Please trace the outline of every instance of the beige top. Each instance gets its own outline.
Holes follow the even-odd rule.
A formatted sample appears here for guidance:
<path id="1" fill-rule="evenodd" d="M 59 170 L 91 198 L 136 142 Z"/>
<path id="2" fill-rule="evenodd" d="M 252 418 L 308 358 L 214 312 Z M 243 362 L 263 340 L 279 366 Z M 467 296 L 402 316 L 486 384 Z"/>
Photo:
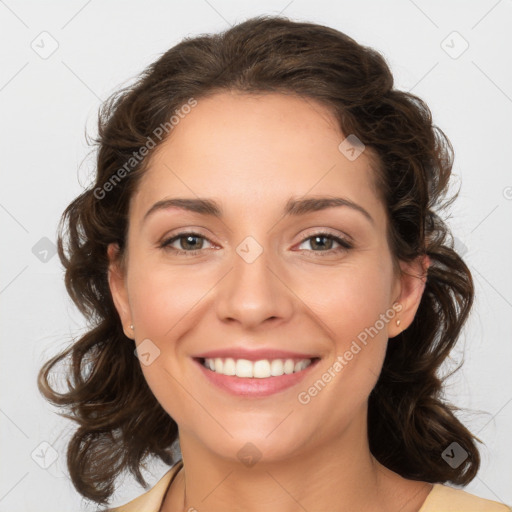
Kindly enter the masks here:
<path id="1" fill-rule="evenodd" d="M 434 484 L 432 489 L 422 506 L 418 512 L 512 512 L 512 508 L 501 503 L 494 501 L 481 498 L 462 490 L 457 489 L 441 484 Z M 158 481 L 154 487 L 142 495 L 126 504 L 116 508 L 107 510 L 106 512 L 159 512 L 165 495 L 167 490 L 170 486 L 174 477 L 182 466 L 182 461 L 179 461 Z"/>

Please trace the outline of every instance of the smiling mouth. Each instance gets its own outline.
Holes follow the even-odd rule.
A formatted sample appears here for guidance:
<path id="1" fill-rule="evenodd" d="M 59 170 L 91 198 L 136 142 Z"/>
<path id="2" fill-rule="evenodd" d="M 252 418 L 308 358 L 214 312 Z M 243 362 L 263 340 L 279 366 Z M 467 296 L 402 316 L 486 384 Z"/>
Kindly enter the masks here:
<path id="1" fill-rule="evenodd" d="M 321 358 L 315 357 L 314 358 L 298 359 L 289 358 L 283 359 L 262 359 L 255 361 L 241 358 L 237 359 L 233 358 L 197 358 L 198 362 L 207 369 L 218 374 L 228 376 L 235 376 L 240 378 L 255 379 L 263 379 L 271 377 L 277 377 L 301 372 Z"/>

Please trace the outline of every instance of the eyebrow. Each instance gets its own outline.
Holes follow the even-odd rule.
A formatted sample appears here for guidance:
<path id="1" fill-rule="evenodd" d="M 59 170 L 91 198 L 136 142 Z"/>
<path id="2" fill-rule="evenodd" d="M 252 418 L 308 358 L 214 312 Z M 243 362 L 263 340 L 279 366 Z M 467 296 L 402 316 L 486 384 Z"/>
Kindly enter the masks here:
<path id="1" fill-rule="evenodd" d="M 313 212 L 321 211 L 328 208 L 345 206 L 361 213 L 373 226 L 375 222 L 368 211 L 358 204 L 346 198 L 334 197 L 327 196 L 325 197 L 312 197 L 304 199 L 289 199 L 286 204 L 283 211 L 283 216 L 298 216 Z M 155 212 L 172 208 L 176 208 L 201 214 L 219 218 L 223 218 L 223 211 L 219 203 L 211 199 L 201 198 L 168 198 L 157 202 L 144 214 L 143 223 Z"/>

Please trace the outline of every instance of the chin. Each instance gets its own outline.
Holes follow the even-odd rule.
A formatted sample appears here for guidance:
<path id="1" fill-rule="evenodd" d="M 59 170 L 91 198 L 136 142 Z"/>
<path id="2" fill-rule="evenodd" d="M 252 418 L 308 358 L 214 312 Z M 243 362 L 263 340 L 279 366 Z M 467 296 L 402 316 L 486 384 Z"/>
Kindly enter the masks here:
<path id="1" fill-rule="evenodd" d="M 268 428 L 266 421 L 264 426 L 256 424 L 242 428 L 234 429 L 226 428 L 233 437 L 231 437 L 225 431 L 220 438 L 217 429 L 212 437 L 212 431 L 205 433 L 207 437 L 202 437 L 200 433 L 196 434 L 197 438 L 202 438 L 204 446 L 209 450 L 219 456 L 250 467 L 257 462 L 273 463 L 287 460 L 291 457 L 296 456 L 307 443 L 307 437 L 304 433 L 300 437 L 291 437 L 288 428 L 275 427 L 279 423 L 273 423 L 272 428 Z"/>

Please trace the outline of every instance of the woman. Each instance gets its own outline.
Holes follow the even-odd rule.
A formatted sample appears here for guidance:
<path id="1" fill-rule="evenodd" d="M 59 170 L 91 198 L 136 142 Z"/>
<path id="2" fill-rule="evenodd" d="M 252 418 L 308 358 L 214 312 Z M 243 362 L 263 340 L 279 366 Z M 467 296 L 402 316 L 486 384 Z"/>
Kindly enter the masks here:
<path id="1" fill-rule="evenodd" d="M 432 122 L 429 108 L 417 97 L 394 89 L 392 75 L 382 56 L 332 28 L 275 17 L 256 17 L 221 34 L 185 39 L 150 66 L 136 83 L 111 97 L 100 114 L 96 183 L 71 203 L 62 218 L 59 253 L 66 270 L 66 286 L 73 300 L 91 322 L 90 332 L 40 370 L 40 390 L 50 401 L 65 408 L 80 425 L 68 448 L 68 465 L 73 484 L 84 497 L 105 505 L 114 491 L 115 480 L 126 468 L 145 486 L 140 469 L 149 455 L 173 466 L 153 489 L 115 511 L 242 510 L 374 511 L 509 510 L 505 505 L 482 499 L 443 484 L 467 484 L 476 476 L 480 461 L 475 439 L 442 399 L 442 380 L 436 373 L 454 345 L 472 306 L 474 291 L 470 271 L 453 247 L 448 228 L 438 214 L 447 190 L 453 158 L 450 142 Z M 52 367 L 69 356 L 73 359 L 68 393 L 55 393 L 47 382 Z M 171 448 L 178 440 L 182 458 L 176 461 Z"/>

